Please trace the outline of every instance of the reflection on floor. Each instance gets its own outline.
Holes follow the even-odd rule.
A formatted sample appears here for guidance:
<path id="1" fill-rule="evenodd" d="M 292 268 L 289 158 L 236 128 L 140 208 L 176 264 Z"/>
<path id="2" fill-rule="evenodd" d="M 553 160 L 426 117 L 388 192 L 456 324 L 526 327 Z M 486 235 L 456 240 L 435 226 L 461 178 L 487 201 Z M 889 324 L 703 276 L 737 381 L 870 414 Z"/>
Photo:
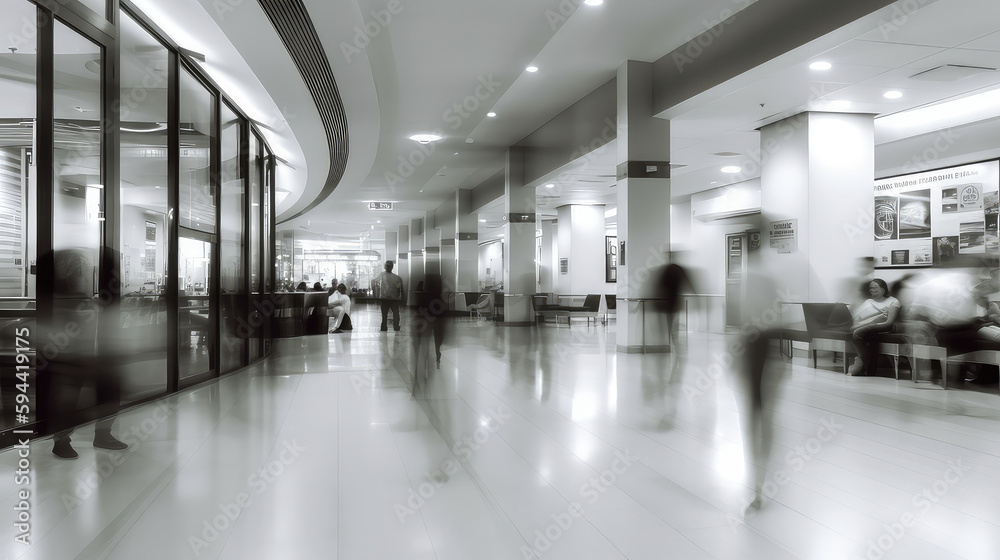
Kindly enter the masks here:
<path id="1" fill-rule="evenodd" d="M 18 457 L 13 449 L 0 454 L 0 558 L 43 560 L 78 558 L 149 559 L 606 559 L 1000 559 L 1000 396 L 882 378 L 852 378 L 828 369 L 813 369 L 803 360 L 773 362 L 784 371 L 763 508 L 744 518 L 742 511 L 752 496 L 745 480 L 738 409 L 724 359 L 725 336 L 690 333 L 682 378 L 671 384 L 672 356 L 616 354 L 614 326 L 503 327 L 466 318 L 450 323 L 439 370 L 430 357 L 428 382 L 419 398 L 411 397 L 414 335 L 407 320 L 401 333 L 378 333 L 377 310 L 358 306 L 352 332 L 280 341 L 274 356 L 245 372 L 121 415 L 115 428 L 132 446 L 125 453 L 92 449 L 92 428 L 82 428 L 73 440 L 81 458 L 63 462 L 50 454 L 50 440 L 30 445 L 30 485 L 15 484 Z M 16 542 L 17 490 L 29 490 L 30 547 Z"/>

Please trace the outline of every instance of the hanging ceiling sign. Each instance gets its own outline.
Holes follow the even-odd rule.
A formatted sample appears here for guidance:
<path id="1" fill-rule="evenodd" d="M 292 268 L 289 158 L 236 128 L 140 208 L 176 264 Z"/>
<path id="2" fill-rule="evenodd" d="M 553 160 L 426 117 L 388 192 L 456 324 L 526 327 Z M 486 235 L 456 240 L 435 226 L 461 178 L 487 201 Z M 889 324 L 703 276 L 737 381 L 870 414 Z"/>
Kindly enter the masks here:
<path id="1" fill-rule="evenodd" d="M 376 210 L 380 211 L 391 210 L 393 209 L 393 203 L 386 201 L 379 201 L 375 202 L 369 202 L 368 205 L 369 210 Z"/>

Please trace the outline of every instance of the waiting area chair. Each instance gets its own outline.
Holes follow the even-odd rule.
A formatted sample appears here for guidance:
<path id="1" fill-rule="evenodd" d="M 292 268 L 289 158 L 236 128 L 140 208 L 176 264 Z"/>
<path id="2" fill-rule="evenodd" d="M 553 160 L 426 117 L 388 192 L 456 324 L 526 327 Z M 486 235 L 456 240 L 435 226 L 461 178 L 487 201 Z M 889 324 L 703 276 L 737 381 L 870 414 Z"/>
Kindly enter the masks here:
<path id="1" fill-rule="evenodd" d="M 468 307 L 470 311 L 470 317 L 472 317 L 474 313 L 477 318 L 484 320 L 488 318 L 488 311 L 483 312 L 489 308 L 491 303 L 489 294 L 480 294 L 476 302 Z"/>

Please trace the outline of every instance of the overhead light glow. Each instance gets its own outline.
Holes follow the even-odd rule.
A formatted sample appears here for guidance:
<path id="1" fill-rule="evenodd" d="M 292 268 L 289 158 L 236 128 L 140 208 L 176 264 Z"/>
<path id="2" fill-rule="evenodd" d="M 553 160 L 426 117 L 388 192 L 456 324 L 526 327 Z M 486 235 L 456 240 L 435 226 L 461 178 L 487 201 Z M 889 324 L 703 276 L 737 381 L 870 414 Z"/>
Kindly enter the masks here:
<path id="1" fill-rule="evenodd" d="M 603 4 L 603 0 L 586 0 L 583 2 L 587 5 L 592 6 L 598 6 Z"/>
<path id="2" fill-rule="evenodd" d="M 895 90 L 891 90 L 884 93 L 883 97 L 887 99 L 898 99 L 902 97 L 902 92 Z"/>
<path id="3" fill-rule="evenodd" d="M 721 168 L 722 173 L 726 173 L 733 174 L 738 173 L 741 171 L 741 167 L 737 166 L 726 166 Z"/>
<path id="4" fill-rule="evenodd" d="M 491 111 L 492 112 L 488 112 L 486 116 L 491 118 L 496 117 L 496 113 Z"/>
<path id="5" fill-rule="evenodd" d="M 479 222 L 484 223 L 487 221 L 484 219 L 479 219 Z"/>
<path id="6" fill-rule="evenodd" d="M 532 73 L 536 72 L 538 71 L 538 67 L 534 66 L 528 66 L 526 69 L 527 72 Z"/>
<path id="7" fill-rule="evenodd" d="M 409 137 L 409 138 L 422 144 L 426 144 L 432 142 L 440 140 L 442 137 L 434 134 L 415 134 Z"/>
<path id="8" fill-rule="evenodd" d="M 555 185 L 550 183 L 548 184 L 546 184 L 545 187 L 551 189 L 552 187 L 553 189 Z"/>
<path id="9" fill-rule="evenodd" d="M 828 70 L 833 66 L 828 62 L 822 61 L 818 61 L 810 64 L 809 68 L 813 70 L 821 71 Z"/>

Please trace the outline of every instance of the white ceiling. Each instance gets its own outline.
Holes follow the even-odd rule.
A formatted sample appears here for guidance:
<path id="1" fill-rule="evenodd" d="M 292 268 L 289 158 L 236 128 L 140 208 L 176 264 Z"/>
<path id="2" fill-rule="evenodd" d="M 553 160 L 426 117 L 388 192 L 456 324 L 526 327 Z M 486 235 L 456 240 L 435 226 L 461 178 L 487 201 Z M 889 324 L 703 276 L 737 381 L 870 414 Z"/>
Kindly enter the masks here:
<path id="1" fill-rule="evenodd" d="M 358 248 L 363 232 L 376 248 L 385 228 L 392 230 L 435 209 L 459 188 L 473 188 L 503 169 L 504 150 L 610 79 L 625 60 L 655 61 L 706 29 L 725 12 L 747 3 L 728 0 L 609 0 L 595 8 L 576 1 L 507 0 L 493 3 L 464 0 L 389 3 L 385 0 L 304 0 L 327 52 L 346 109 L 350 130 L 350 157 L 346 174 L 328 199 L 302 217 L 278 226 Z M 659 116 L 671 119 L 671 163 L 676 165 L 670 187 L 675 199 L 753 176 L 721 174 L 720 166 L 753 161 L 761 126 L 806 110 L 862 112 L 891 117 L 876 120 L 877 141 L 892 144 L 893 161 L 919 147 L 921 135 L 950 126 L 996 126 L 1000 102 L 972 114 L 945 109 L 944 119 L 915 126 L 904 111 L 995 90 L 1000 84 L 1000 72 L 987 72 L 952 82 L 918 81 L 910 76 L 943 64 L 1000 67 L 1000 4 L 994 0 L 905 0 L 792 51 L 671 108 Z M 135 3 L 155 19 L 180 45 L 208 55 L 205 68 L 257 122 L 263 124 L 276 154 L 291 163 L 278 169 L 281 187 L 293 191 L 278 208 L 279 220 L 308 204 L 322 189 L 329 164 L 329 150 L 313 103 L 284 48 L 256 2 L 221 3 L 210 0 L 177 0 L 167 3 L 139 0 Z M 596 155 L 558 170 L 538 182 L 539 214 L 552 216 L 557 206 L 568 202 L 615 204 L 613 142 Z M 444 136 L 426 156 L 408 136 L 436 130 Z M 483 237 L 505 212 L 501 202 L 484 207 Z M 392 213 L 370 213 L 366 202 L 385 199 L 396 203 Z M 391 4 L 401 7 L 384 26 L 373 19 Z M 822 74 L 808 69 L 808 62 L 823 59 L 835 66 Z M 889 101 L 881 96 L 889 87 L 903 92 L 903 98 Z M 563 184 L 547 190 L 543 182 L 557 176 Z M 849 109 L 835 109 L 831 101 L 851 100 Z M 531 63 L 541 68 L 534 74 L 523 71 Z M 963 128 L 969 137 L 990 138 Z M 400 161 L 409 158 L 418 164 L 411 168 Z M 469 111 L 454 109 L 464 101 Z"/>

